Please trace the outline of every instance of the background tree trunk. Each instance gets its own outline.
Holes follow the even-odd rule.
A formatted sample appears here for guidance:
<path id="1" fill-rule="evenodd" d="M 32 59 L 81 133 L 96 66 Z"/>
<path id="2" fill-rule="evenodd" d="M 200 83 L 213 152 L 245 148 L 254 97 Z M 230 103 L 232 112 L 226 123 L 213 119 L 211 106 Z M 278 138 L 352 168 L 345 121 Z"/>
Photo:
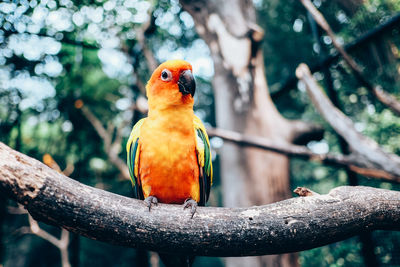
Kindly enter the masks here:
<path id="1" fill-rule="evenodd" d="M 181 0 L 182 7 L 191 14 L 195 22 L 197 31 L 209 46 L 214 63 L 215 75 L 212 83 L 214 89 L 216 108 L 216 119 L 218 127 L 243 133 L 267 137 L 276 142 L 291 142 L 295 135 L 295 123 L 290 123 L 279 114 L 269 95 L 267 83 L 265 76 L 263 55 L 260 46 L 263 36 L 263 32 L 256 23 L 256 13 L 251 1 L 189 1 Z M 287 156 L 252 148 L 243 149 L 233 144 L 225 143 L 221 150 L 221 174 L 224 206 L 230 207 L 258 205 L 274 202 L 290 197 L 289 174 L 289 161 Z M 227 259 L 227 266 L 297 266 L 297 254 L 285 254 L 259 257 Z"/>

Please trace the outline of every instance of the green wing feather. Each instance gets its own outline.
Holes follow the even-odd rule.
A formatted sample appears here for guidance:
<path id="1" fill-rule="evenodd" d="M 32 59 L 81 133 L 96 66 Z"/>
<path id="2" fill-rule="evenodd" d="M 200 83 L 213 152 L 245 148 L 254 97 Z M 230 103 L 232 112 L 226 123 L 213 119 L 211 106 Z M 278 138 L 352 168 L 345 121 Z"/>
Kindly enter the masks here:
<path id="1" fill-rule="evenodd" d="M 127 154 L 127 162 L 131 180 L 133 187 L 134 187 L 135 197 L 139 199 L 143 199 L 143 194 L 140 181 L 138 174 L 138 167 L 140 148 L 139 139 L 140 133 L 140 129 L 145 119 L 140 119 L 134 126 L 132 130 L 128 141 L 126 146 Z"/>
<path id="2" fill-rule="evenodd" d="M 213 174 L 212 163 L 211 150 L 208 136 L 205 128 L 203 124 L 200 119 L 196 116 L 194 116 L 194 128 L 196 136 L 196 148 L 199 166 L 200 166 L 200 175 L 199 179 L 200 187 L 200 205 L 205 205 L 205 202 L 208 200 L 212 184 Z"/>

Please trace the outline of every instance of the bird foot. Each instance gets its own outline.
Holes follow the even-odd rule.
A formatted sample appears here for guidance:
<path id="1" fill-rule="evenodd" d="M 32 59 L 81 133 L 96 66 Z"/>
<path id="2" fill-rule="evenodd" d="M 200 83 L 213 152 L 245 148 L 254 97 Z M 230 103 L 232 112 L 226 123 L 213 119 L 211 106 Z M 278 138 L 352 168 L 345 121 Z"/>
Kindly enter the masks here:
<path id="1" fill-rule="evenodd" d="M 158 199 L 154 196 L 148 196 L 144 201 L 146 205 L 149 209 L 150 212 L 152 205 L 152 204 L 156 206 L 157 206 L 158 202 Z"/>
<path id="2" fill-rule="evenodd" d="M 192 219 L 196 211 L 198 204 L 196 201 L 190 198 L 189 198 L 187 199 L 186 199 L 183 205 L 183 209 L 185 209 L 191 207 L 191 217 Z"/>

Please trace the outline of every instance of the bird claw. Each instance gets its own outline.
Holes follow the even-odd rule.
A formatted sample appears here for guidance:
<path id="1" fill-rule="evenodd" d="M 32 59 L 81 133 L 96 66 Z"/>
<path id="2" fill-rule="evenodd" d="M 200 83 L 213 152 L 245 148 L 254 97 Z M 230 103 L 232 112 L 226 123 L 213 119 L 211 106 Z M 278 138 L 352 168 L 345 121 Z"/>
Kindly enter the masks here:
<path id="1" fill-rule="evenodd" d="M 157 206 L 158 202 L 158 199 L 154 196 L 148 196 L 144 201 L 146 205 L 149 209 L 149 213 L 150 212 L 152 204 L 156 206 Z"/>
<path id="2" fill-rule="evenodd" d="M 187 199 L 186 199 L 183 205 L 183 209 L 185 209 L 191 207 L 191 219 L 193 219 L 193 217 L 196 211 L 198 204 L 196 201 L 190 198 L 189 198 Z"/>

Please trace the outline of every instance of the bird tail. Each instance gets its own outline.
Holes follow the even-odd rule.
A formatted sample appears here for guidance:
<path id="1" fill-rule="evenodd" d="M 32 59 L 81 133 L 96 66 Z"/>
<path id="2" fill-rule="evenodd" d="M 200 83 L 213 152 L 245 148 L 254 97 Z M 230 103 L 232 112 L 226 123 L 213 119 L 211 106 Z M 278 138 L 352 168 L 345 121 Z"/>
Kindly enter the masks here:
<path id="1" fill-rule="evenodd" d="M 177 255 L 168 254 L 162 253 L 158 253 L 159 256 L 162 261 L 166 267 L 191 267 L 194 261 L 195 257 L 196 256 Z"/>

